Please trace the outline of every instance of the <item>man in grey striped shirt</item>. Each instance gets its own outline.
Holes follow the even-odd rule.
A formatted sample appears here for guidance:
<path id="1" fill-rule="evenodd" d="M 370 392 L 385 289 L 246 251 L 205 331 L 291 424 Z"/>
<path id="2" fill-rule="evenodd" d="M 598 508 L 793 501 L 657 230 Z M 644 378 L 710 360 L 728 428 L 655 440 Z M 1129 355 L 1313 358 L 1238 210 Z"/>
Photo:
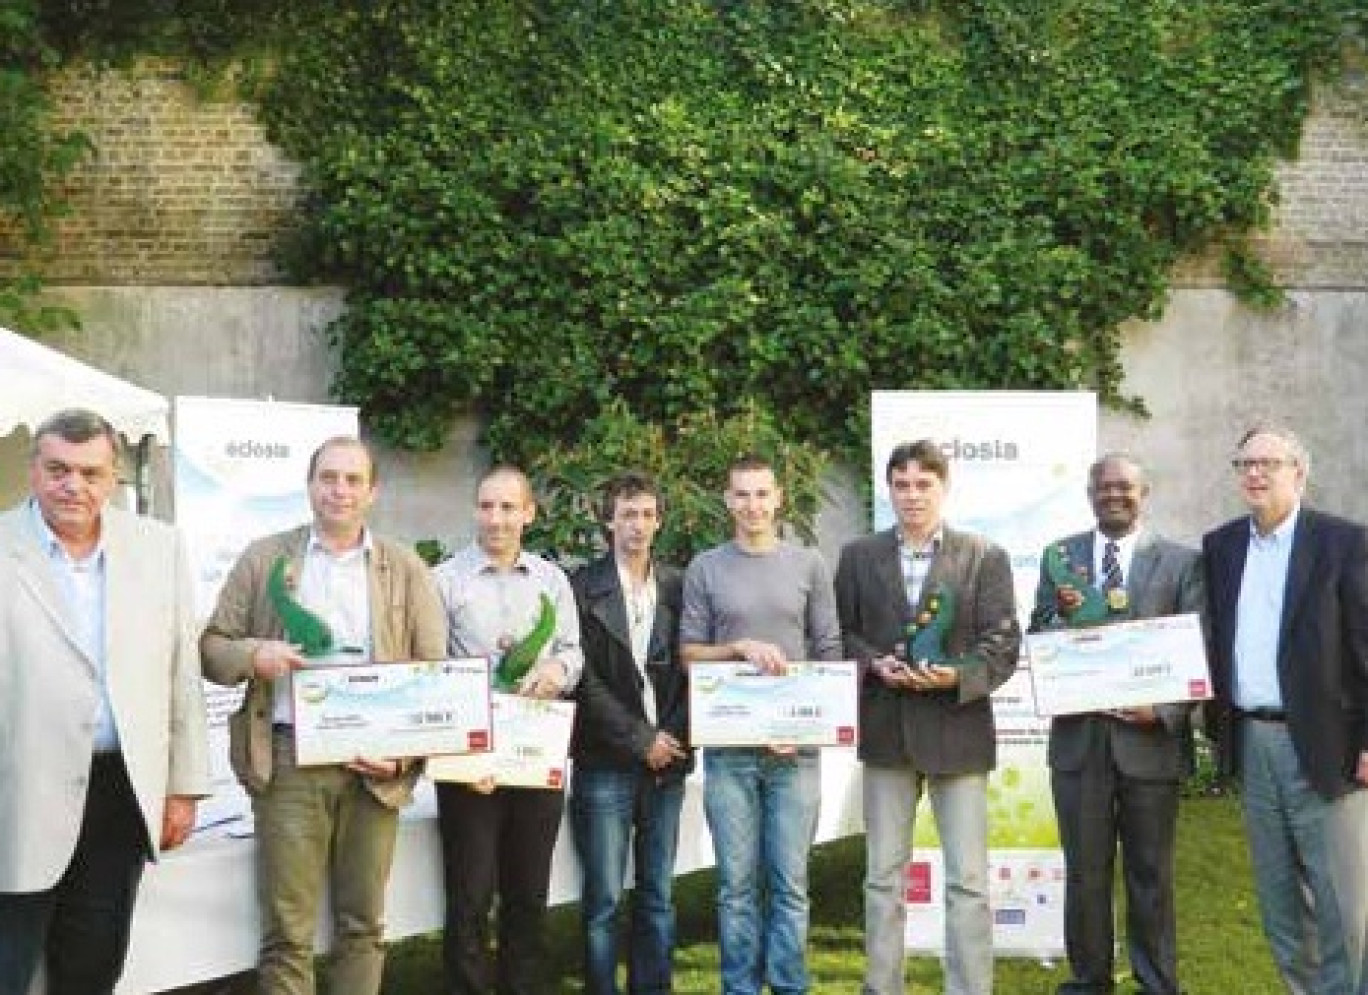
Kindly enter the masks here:
<path id="1" fill-rule="evenodd" d="M 436 785 L 446 882 L 446 910 L 443 954 L 449 994 L 480 995 L 495 990 L 516 995 L 531 995 L 545 991 L 545 921 L 553 852 L 564 803 L 562 791 L 496 785 L 492 779 L 476 784 L 443 783 Z M 435 578 L 447 614 L 450 656 L 496 658 L 534 628 L 544 593 L 555 607 L 555 632 L 539 660 L 522 681 L 518 693 L 542 699 L 564 698 L 574 690 L 583 667 L 577 611 L 568 578 L 557 565 L 522 548 L 523 531 L 535 517 L 535 501 L 527 477 L 515 467 L 497 466 L 485 473 L 476 490 L 476 541 L 436 569 Z M 489 917 L 497 893 L 500 944 L 495 964 L 489 964 Z"/>

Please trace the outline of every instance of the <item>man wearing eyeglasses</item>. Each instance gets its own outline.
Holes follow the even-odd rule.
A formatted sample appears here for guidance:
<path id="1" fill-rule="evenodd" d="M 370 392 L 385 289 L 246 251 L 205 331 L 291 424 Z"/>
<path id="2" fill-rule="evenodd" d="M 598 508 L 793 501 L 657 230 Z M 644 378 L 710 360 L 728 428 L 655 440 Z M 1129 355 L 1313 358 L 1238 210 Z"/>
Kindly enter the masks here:
<path id="1" fill-rule="evenodd" d="M 1211 651 L 1215 695 L 1207 727 L 1215 732 L 1222 771 L 1238 774 L 1263 926 L 1276 963 L 1290 993 L 1361 995 L 1365 990 L 1364 958 L 1368 933 L 1368 730 L 1368 539 L 1362 526 L 1301 504 L 1311 460 L 1294 434 L 1278 426 L 1257 425 L 1242 436 L 1233 464 L 1248 514 L 1206 535 L 1203 542 L 1211 621 Z"/>

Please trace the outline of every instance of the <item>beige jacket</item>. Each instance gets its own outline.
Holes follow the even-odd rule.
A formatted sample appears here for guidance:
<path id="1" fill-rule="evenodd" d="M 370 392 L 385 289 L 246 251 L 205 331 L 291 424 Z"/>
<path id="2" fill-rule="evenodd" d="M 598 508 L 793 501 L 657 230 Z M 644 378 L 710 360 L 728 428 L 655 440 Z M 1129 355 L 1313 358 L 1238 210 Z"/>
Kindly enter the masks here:
<path id="1" fill-rule="evenodd" d="M 283 626 L 267 594 L 267 579 L 272 565 L 282 553 L 290 558 L 295 577 L 299 574 L 311 527 L 304 526 L 255 541 L 243 552 L 226 580 L 214 612 L 199 641 L 205 677 L 226 686 L 249 682 L 241 709 L 230 719 L 230 755 L 233 771 L 249 793 L 261 792 L 270 782 L 272 774 L 272 730 L 273 682 L 253 677 L 252 656 L 259 642 L 284 638 Z M 369 564 L 372 641 L 376 661 L 437 660 L 446 658 L 446 617 L 426 566 L 413 551 L 393 542 L 373 535 Z M 407 803 L 421 768 L 416 764 L 402 778 L 366 780 L 371 793 L 384 804 L 395 809 Z"/>
<path id="2" fill-rule="evenodd" d="M 82 650 L 52 566 L 33 526 L 31 506 L 26 502 L 0 516 L 0 892 L 28 893 L 53 887 L 67 867 L 76 845 L 84 808 L 101 683 L 97 663 Z M 106 686 L 124 759 L 150 843 L 155 851 L 160 839 L 165 798 L 172 795 L 205 796 L 210 791 L 204 698 L 195 646 L 195 614 L 184 545 L 178 532 L 165 524 L 106 507 L 102 514 L 102 537 L 106 558 Z"/>

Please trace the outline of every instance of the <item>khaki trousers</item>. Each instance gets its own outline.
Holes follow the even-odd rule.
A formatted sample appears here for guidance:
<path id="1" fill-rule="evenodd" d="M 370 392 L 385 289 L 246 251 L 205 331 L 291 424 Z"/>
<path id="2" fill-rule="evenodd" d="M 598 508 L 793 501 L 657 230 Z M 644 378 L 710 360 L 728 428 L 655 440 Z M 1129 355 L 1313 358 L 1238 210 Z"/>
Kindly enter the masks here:
<path id="1" fill-rule="evenodd" d="M 315 932 L 325 885 L 330 890 L 334 929 L 328 971 L 328 989 L 338 995 L 374 995 L 380 991 L 384 959 L 383 930 L 384 901 L 397 832 L 397 812 L 382 805 L 366 788 L 361 778 L 340 765 L 305 768 L 296 767 L 291 733 L 278 731 L 274 739 L 274 775 L 267 789 L 253 798 L 258 854 L 258 891 L 262 922 L 258 985 L 265 995 L 313 995 L 315 988 L 313 965 Z"/>

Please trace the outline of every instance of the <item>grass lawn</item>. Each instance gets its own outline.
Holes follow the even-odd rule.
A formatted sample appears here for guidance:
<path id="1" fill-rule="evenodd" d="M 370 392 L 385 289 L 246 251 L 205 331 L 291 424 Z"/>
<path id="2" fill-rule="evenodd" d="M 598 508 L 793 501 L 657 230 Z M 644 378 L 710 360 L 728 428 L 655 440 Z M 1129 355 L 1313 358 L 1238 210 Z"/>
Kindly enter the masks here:
<path id="1" fill-rule="evenodd" d="M 1261 934 L 1237 800 L 1227 797 L 1186 799 L 1181 809 L 1177 866 L 1180 968 L 1189 995 L 1276 995 L 1281 989 Z M 808 949 L 815 995 L 852 995 L 858 991 L 862 970 L 862 913 L 863 839 L 855 838 L 821 846 L 815 853 L 812 868 L 813 926 Z M 708 995 L 718 992 L 714 881 L 710 872 L 699 872 L 681 880 L 677 892 L 680 912 L 676 978 L 677 995 Z M 389 956 L 384 989 L 386 995 L 428 995 L 440 989 L 440 963 L 437 937 L 420 937 L 395 945 Z M 1003 960 L 998 963 L 995 988 L 1000 995 L 1048 994 L 1068 974 L 1062 964 L 1045 965 L 1031 961 Z M 576 910 L 571 907 L 555 910 L 552 943 L 558 993 L 581 992 Z M 909 964 L 909 993 L 940 993 L 941 973 L 937 960 L 919 957 Z"/>

